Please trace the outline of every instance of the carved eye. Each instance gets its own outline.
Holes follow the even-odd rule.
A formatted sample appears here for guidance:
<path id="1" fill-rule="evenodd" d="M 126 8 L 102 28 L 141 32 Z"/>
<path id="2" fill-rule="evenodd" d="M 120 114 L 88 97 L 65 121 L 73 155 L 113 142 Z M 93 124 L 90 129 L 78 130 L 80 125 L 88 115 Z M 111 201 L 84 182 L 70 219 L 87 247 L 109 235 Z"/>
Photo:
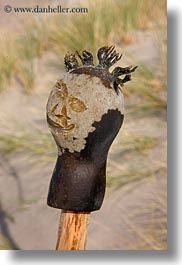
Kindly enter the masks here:
<path id="1" fill-rule="evenodd" d="M 64 97 L 64 99 L 68 97 L 68 90 L 66 84 L 61 80 L 57 82 L 56 86 L 61 94 L 60 94 L 63 99 Z"/>
<path id="2" fill-rule="evenodd" d="M 53 114 L 56 109 L 58 105 L 58 103 L 54 106 L 53 107 L 51 110 L 51 114 L 52 112 Z"/>
<path id="3" fill-rule="evenodd" d="M 79 99 L 73 96 L 72 95 L 69 99 L 69 104 L 72 110 L 76 112 L 82 112 L 86 110 L 87 108 L 83 102 L 84 101 L 82 101 Z"/>

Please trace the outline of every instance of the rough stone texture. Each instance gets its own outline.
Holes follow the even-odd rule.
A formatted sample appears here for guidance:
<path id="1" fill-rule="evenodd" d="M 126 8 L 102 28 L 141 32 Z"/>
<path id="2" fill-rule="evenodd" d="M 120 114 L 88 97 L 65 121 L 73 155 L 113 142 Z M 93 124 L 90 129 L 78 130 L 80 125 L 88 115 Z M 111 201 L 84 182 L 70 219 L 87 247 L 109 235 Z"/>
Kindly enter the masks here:
<path id="1" fill-rule="evenodd" d="M 123 114 L 124 112 L 124 102 L 123 95 L 121 92 L 117 95 L 115 91 L 104 86 L 101 80 L 97 77 L 93 77 L 84 74 L 78 75 L 69 73 L 64 75 L 62 79 L 53 87 L 47 105 L 47 112 L 49 124 L 52 133 L 57 143 L 62 149 L 58 151 L 60 155 L 66 147 L 71 152 L 75 151 L 79 152 L 84 148 L 86 143 L 85 139 L 89 133 L 94 131 L 96 129 L 92 124 L 96 121 L 100 121 L 103 114 L 107 113 L 109 109 L 118 110 Z M 61 113 L 60 117 L 57 116 Z"/>

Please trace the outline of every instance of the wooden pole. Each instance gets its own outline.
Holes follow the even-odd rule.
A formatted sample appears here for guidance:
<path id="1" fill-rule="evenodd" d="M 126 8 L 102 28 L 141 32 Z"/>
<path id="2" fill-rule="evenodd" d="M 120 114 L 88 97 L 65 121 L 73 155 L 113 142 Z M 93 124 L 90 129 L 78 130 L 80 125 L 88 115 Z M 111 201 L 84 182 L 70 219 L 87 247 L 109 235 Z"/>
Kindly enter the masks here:
<path id="1" fill-rule="evenodd" d="M 60 222 L 58 232 L 58 236 L 57 241 L 56 250 L 85 250 L 87 231 L 88 222 L 89 222 L 90 213 L 87 212 L 83 213 L 76 212 L 62 211 L 60 219 Z"/>

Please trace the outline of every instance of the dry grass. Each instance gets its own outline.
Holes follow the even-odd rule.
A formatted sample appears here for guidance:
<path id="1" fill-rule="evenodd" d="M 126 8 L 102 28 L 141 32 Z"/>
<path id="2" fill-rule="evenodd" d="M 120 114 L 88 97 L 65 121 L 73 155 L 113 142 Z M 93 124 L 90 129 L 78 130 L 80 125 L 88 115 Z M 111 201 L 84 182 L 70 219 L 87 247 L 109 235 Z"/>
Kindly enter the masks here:
<path id="1" fill-rule="evenodd" d="M 64 18 L 57 16 L 55 20 L 51 21 L 50 32 L 50 39 L 57 52 L 64 53 L 67 49 L 74 50 L 72 51 L 85 49 L 92 50 L 95 55 L 98 47 L 104 45 L 115 42 L 119 45 L 129 42 L 128 41 L 132 36 L 134 30 L 158 27 L 164 27 L 166 23 L 166 1 L 164 0 L 157 1 L 153 0 L 149 2 L 142 0 L 138 0 L 114 1 L 110 0 L 102 1 L 96 0 L 94 1 L 85 1 L 85 6 L 88 6 L 89 13 L 81 15 L 71 15 Z"/>
<path id="2" fill-rule="evenodd" d="M 6 33 L 1 32 L 0 35 L 1 35 L 0 44 L 0 70 L 1 68 L 0 75 L 0 92 L 6 88 L 7 86 L 12 80 L 16 71 L 17 71 L 17 65 L 18 55 L 16 49 L 14 45 L 14 37 L 12 36 L 9 37 Z"/>
<path id="3" fill-rule="evenodd" d="M 137 72 L 134 76 L 132 82 L 128 84 L 127 88 L 124 92 L 126 98 L 132 98 L 134 94 L 135 100 L 129 100 L 129 104 L 127 106 L 127 113 L 139 116 L 139 117 L 147 115 L 152 115 L 156 116 L 159 115 L 164 118 L 166 118 L 166 111 L 167 107 L 166 102 L 166 84 L 164 80 L 166 80 L 166 75 L 161 78 L 156 76 L 144 65 L 140 65 L 140 66 Z"/>
<path id="4" fill-rule="evenodd" d="M 45 133 L 41 128 L 34 127 L 31 132 L 25 129 L 23 126 L 18 129 L 16 126 L 15 128 L 9 127 L 8 130 L 12 132 L 14 131 L 14 133 L 9 133 L 2 135 L 0 135 L 0 154 L 3 156 L 10 154 L 15 151 L 20 150 L 25 150 L 31 153 L 35 156 L 39 156 L 37 157 L 41 160 L 49 159 L 48 160 L 52 159 L 51 158 L 55 159 L 56 155 L 56 147 L 54 142 L 48 131 Z"/>
<path id="5" fill-rule="evenodd" d="M 114 1 L 108 0 L 104 1 L 94 0 L 95 1 L 88 0 L 84 2 L 90 13 L 80 14 L 67 14 L 67 16 L 55 16 L 52 18 L 33 20 L 32 25 L 25 29 L 25 33 L 21 36 L 14 36 L 11 40 L 6 36 L 1 40 L 0 61 L 1 72 L 0 75 L 0 91 L 8 86 L 14 75 L 18 75 L 19 79 L 27 92 L 33 87 L 36 73 L 36 58 L 41 56 L 49 49 L 54 50 L 58 56 L 63 56 L 67 50 L 82 50 L 87 49 L 96 54 L 98 47 L 112 43 L 120 45 L 126 44 L 133 40 L 133 30 L 152 28 L 164 28 L 166 25 L 166 1 L 162 0 L 158 1 L 154 0 L 149 1 L 141 0 L 136 0 Z M 80 5 L 84 5 L 81 1 Z"/>

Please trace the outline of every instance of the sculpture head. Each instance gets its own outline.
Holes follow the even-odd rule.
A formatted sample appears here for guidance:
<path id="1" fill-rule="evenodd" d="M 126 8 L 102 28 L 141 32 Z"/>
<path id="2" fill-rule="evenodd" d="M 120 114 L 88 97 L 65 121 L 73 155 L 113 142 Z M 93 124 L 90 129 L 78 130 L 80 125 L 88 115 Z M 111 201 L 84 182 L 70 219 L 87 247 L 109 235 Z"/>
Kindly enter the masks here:
<path id="1" fill-rule="evenodd" d="M 106 164 L 108 151 L 122 124 L 124 116 L 124 101 L 121 89 L 125 82 L 131 80 L 131 72 L 135 71 L 136 67 L 117 67 L 110 73 L 108 69 L 122 57 L 115 51 L 113 46 L 109 47 L 102 47 L 98 52 L 99 66 L 93 66 L 93 58 L 92 54 L 86 51 L 82 51 L 82 57 L 77 51 L 75 55 L 68 53 L 65 57 L 65 64 L 67 72 L 56 84 L 53 88 L 50 94 L 47 105 L 47 121 L 58 148 L 58 159 L 51 180 L 48 197 L 48 205 L 53 207 L 71 211 L 88 212 L 98 210 L 101 206 L 105 194 L 106 172 Z M 79 57 L 83 65 L 79 67 L 76 55 Z M 126 75 L 122 80 L 118 77 L 122 75 Z"/>

